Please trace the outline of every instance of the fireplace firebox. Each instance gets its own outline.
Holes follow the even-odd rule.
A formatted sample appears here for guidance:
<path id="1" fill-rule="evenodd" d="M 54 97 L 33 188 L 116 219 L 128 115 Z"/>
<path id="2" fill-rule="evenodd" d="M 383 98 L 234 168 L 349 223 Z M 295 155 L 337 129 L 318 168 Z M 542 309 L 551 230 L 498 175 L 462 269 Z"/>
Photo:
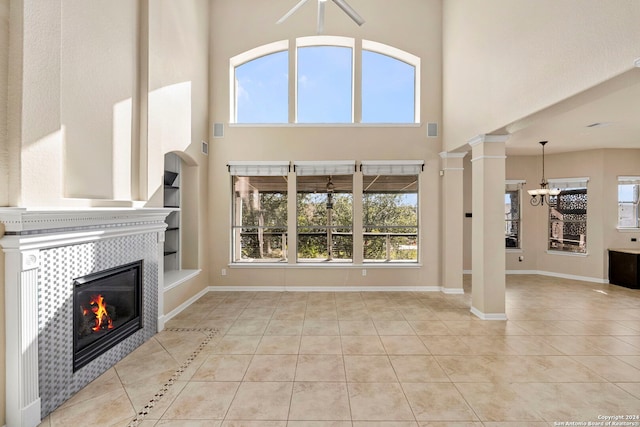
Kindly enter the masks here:
<path id="1" fill-rule="evenodd" d="M 74 334 L 73 371 L 75 372 L 143 327 L 142 304 L 142 272 L 143 264 L 141 260 L 74 279 L 73 289 Z"/>

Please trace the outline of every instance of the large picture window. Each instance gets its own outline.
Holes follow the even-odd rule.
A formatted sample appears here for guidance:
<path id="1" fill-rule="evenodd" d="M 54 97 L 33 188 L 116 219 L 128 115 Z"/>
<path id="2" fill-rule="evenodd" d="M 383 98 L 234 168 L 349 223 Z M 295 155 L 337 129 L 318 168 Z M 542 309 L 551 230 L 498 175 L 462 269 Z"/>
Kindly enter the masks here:
<path id="1" fill-rule="evenodd" d="M 297 191 L 297 262 L 351 262 L 353 258 L 353 173 L 356 162 L 327 163 L 295 162 L 297 177 L 296 183 Z"/>
<path id="2" fill-rule="evenodd" d="M 640 177 L 632 176 L 618 177 L 618 228 L 640 228 L 640 223 L 639 197 L 640 195 Z"/>
<path id="3" fill-rule="evenodd" d="M 364 252 L 363 257 L 365 262 L 418 262 L 418 188 L 419 176 L 422 166 L 422 162 L 405 162 L 391 163 L 387 162 L 363 161 L 362 167 L 363 175 L 363 234 Z"/>
<path id="4" fill-rule="evenodd" d="M 250 165 L 238 163 L 229 165 L 232 176 L 233 194 L 233 218 L 232 223 L 233 245 L 233 262 L 274 262 L 287 261 L 287 185 L 288 162 L 267 164 L 256 164 Z"/>
<path id="5" fill-rule="evenodd" d="M 587 179 L 579 179 L 567 181 L 549 181 L 550 188 L 560 188 L 561 192 L 556 196 L 551 196 L 549 200 L 549 237 L 548 250 L 585 254 L 587 250 Z"/>

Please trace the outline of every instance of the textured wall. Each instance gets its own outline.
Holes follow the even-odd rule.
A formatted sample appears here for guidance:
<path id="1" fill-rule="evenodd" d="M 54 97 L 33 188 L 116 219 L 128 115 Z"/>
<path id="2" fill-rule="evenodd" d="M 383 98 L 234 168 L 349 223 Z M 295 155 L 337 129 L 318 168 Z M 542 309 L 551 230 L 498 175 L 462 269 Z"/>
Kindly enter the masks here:
<path id="1" fill-rule="evenodd" d="M 128 236 L 96 242 L 54 248 L 41 251 L 41 261 L 38 290 L 39 300 L 39 333 L 38 342 L 39 364 L 39 388 L 43 418 L 78 391 L 107 370 L 155 334 L 157 326 L 158 292 L 158 244 L 157 232 L 142 235 Z M 73 279 L 143 259 L 143 328 L 77 371 L 73 373 Z"/>

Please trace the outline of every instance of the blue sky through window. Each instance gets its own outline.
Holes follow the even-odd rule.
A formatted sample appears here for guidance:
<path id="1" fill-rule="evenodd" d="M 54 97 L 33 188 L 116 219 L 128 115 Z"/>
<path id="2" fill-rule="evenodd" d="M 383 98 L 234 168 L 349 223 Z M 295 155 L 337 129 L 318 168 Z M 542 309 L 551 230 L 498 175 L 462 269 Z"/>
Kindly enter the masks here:
<path id="1" fill-rule="evenodd" d="M 352 48 L 333 46 L 312 46 L 298 49 L 298 101 L 297 122 L 302 123 L 352 123 Z"/>
<path id="2" fill-rule="evenodd" d="M 362 123 L 413 123 L 415 119 L 415 67 L 389 56 L 370 51 L 362 50 Z"/>
<path id="3" fill-rule="evenodd" d="M 296 122 L 301 123 L 353 123 L 354 108 L 353 95 L 353 48 L 331 45 L 302 46 L 297 49 L 297 103 Z M 293 94 L 289 94 L 289 53 L 285 50 L 258 57 L 235 67 L 235 111 L 232 119 L 235 123 L 258 124 L 277 124 L 289 122 L 289 101 L 293 102 Z M 415 97 L 416 83 L 416 69 L 414 65 L 375 51 L 362 49 L 362 115 L 361 123 L 414 123 L 416 103 Z"/>
<path id="4" fill-rule="evenodd" d="M 283 51 L 267 55 L 245 63 L 235 68 L 237 89 L 236 95 L 237 123 L 288 123 L 288 51 Z"/>

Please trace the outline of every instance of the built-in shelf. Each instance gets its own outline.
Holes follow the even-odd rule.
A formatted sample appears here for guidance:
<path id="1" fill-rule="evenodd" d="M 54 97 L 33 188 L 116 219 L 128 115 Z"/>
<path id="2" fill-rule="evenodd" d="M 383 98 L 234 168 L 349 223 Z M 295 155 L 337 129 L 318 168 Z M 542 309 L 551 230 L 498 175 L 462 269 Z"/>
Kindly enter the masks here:
<path id="1" fill-rule="evenodd" d="M 164 245 L 164 269 L 165 273 L 181 270 L 180 242 L 181 238 L 180 228 L 181 224 L 180 212 L 181 204 L 181 182 L 180 178 L 181 170 L 181 160 L 175 153 L 169 153 L 165 155 L 164 188 L 164 208 L 176 209 L 167 216 L 166 220 L 167 226 Z"/>

